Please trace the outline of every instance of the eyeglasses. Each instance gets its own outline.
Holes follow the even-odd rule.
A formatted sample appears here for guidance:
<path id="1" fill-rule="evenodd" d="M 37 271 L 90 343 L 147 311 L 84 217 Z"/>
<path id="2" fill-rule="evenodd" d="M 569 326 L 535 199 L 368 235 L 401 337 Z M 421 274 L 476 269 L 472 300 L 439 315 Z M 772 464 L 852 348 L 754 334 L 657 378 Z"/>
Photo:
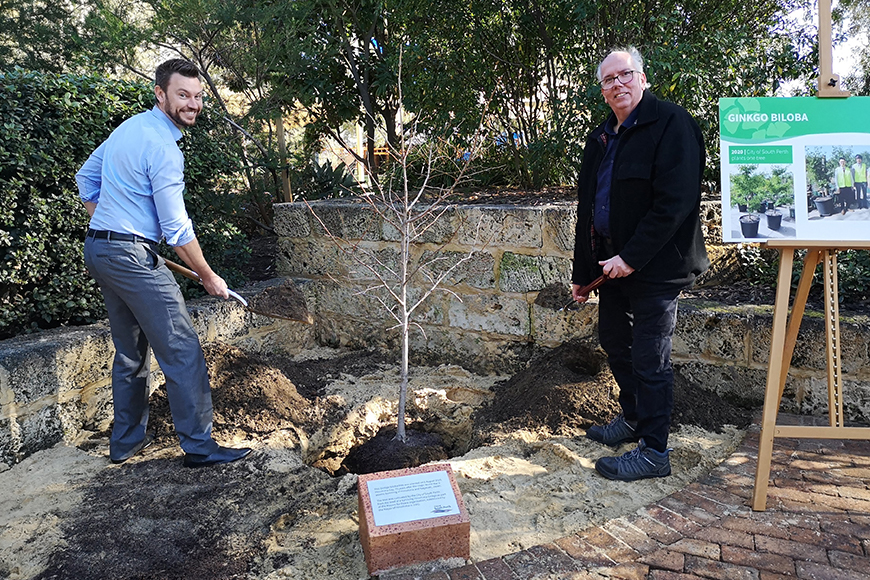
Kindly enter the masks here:
<path id="1" fill-rule="evenodd" d="M 606 77 L 599 82 L 602 89 L 608 89 L 612 87 L 617 80 L 623 85 L 630 83 L 633 78 L 634 73 L 639 72 L 634 70 L 627 70 L 621 72 L 614 76 Z"/>

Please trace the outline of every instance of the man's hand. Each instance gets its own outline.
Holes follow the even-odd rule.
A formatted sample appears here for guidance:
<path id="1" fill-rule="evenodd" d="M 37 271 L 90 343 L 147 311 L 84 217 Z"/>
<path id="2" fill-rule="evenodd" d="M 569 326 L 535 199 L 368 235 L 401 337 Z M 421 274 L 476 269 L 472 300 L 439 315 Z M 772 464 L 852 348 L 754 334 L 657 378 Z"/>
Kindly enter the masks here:
<path id="1" fill-rule="evenodd" d="M 572 283 L 572 297 L 575 302 L 581 303 L 585 303 L 589 298 L 588 294 L 584 295 L 578 294 L 578 292 L 582 287 L 579 285 Z"/>
<path id="2" fill-rule="evenodd" d="M 211 269 L 204 257 L 196 237 L 190 243 L 174 248 L 176 252 L 189 267 L 197 273 L 204 287 L 209 294 L 215 296 L 219 296 L 225 299 L 229 298 L 227 283 Z"/>
<path id="3" fill-rule="evenodd" d="M 201 278 L 202 284 L 205 289 L 210 295 L 219 296 L 225 299 L 229 299 L 228 287 L 224 279 L 212 272 L 211 276 Z"/>
<path id="4" fill-rule="evenodd" d="M 625 277 L 634 272 L 634 268 L 625 263 L 619 255 L 617 255 L 607 260 L 598 262 L 603 268 L 604 275 L 611 279 Z"/>

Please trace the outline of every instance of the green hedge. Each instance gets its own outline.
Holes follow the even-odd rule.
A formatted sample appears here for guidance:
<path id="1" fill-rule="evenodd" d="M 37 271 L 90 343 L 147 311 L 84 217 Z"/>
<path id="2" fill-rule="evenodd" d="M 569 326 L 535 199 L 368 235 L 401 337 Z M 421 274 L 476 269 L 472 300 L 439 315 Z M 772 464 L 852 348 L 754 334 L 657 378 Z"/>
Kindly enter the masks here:
<path id="1" fill-rule="evenodd" d="M 870 252 L 863 250 L 847 250 L 838 252 L 837 259 L 838 299 L 844 304 L 862 307 L 870 298 Z M 755 245 L 741 246 L 739 259 L 743 276 L 753 285 L 776 288 L 779 268 L 779 254 L 777 250 Z M 796 253 L 791 284 L 793 289 L 797 287 L 802 273 L 803 260 L 806 255 L 806 250 L 800 250 Z M 821 296 L 824 290 L 823 269 L 817 265 L 810 291 L 810 296 Z"/>
<path id="2" fill-rule="evenodd" d="M 83 262 L 82 245 L 88 222 L 88 215 L 79 200 L 74 175 L 94 148 L 123 120 L 152 106 L 153 90 L 146 84 L 115 81 L 91 76 L 54 75 L 16 70 L 0 74 L 0 122 L 3 138 L 0 142 L 0 339 L 35 330 L 94 322 L 105 317 L 103 301 L 95 282 L 88 276 Z M 229 138 L 211 112 L 205 112 L 200 123 L 182 140 L 185 152 L 188 206 L 207 257 L 220 264 L 225 256 L 240 256 L 244 250 L 242 233 L 222 217 L 233 197 L 219 195 L 219 187 L 237 167 L 225 142 Z M 239 276 L 227 275 L 232 281 Z"/>

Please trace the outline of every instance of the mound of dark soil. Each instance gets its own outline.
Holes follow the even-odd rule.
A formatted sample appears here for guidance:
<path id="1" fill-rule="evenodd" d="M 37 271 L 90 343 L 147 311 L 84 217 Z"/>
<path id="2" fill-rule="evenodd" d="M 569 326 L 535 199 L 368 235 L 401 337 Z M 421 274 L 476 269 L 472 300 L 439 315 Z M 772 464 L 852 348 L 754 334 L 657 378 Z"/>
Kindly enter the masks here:
<path id="1" fill-rule="evenodd" d="M 342 469 L 335 475 L 341 475 L 348 472 L 362 474 L 415 467 L 432 461 L 445 460 L 449 458 L 441 437 L 436 434 L 424 432 L 413 429 L 406 429 L 406 441 L 403 442 L 396 438 L 396 428 L 384 428 L 379 431 L 375 437 L 352 449 L 342 464 Z"/>
<path id="2" fill-rule="evenodd" d="M 220 343 L 211 343 L 204 346 L 204 353 L 211 383 L 214 412 L 214 434 L 219 437 L 241 430 L 249 437 L 258 438 L 278 430 L 297 428 L 309 434 L 334 419 L 340 410 L 319 396 L 322 389 L 331 378 L 335 378 L 342 372 L 365 374 L 381 367 L 385 360 L 383 355 L 365 351 L 354 352 L 337 358 L 312 360 L 297 362 L 286 356 L 278 355 L 259 355 Z M 148 427 L 154 431 L 159 443 L 163 438 L 174 437 L 174 429 L 164 386 L 160 388 L 151 396 L 151 415 Z"/>
<path id="3" fill-rule="evenodd" d="M 586 429 L 592 425 L 606 423 L 621 410 L 617 401 L 618 387 L 606 364 L 606 357 L 602 351 L 581 340 L 574 340 L 539 356 L 530 362 L 527 368 L 497 386 L 495 399 L 489 407 L 479 410 L 475 416 L 475 439 L 480 442 L 489 442 L 494 433 L 520 429 L 534 430 L 545 429 L 555 435 L 574 436 L 578 429 Z M 688 381 L 676 372 L 674 390 L 674 407 L 671 426 L 672 431 L 682 425 L 695 425 L 708 431 L 721 432 L 725 424 L 744 428 L 750 424 L 752 411 L 731 402 Z"/>
<path id="4" fill-rule="evenodd" d="M 732 425 L 742 429 L 747 428 L 751 424 L 753 410 L 729 401 L 710 391 L 690 382 L 677 372 L 675 376 L 674 391 L 674 408 L 672 414 L 671 431 L 681 425 L 695 425 L 708 431 L 721 433 L 725 425 Z"/>
<path id="5" fill-rule="evenodd" d="M 535 430 L 543 428 L 554 434 L 570 435 L 578 428 L 584 429 L 591 425 L 603 422 L 619 412 L 613 393 L 617 385 L 606 367 L 604 353 L 580 341 L 572 341 L 552 350 L 546 351 L 530 362 L 527 368 L 495 387 L 495 400 L 489 407 L 479 410 L 475 416 L 476 438 L 488 442 L 489 426 L 497 424 L 503 431 L 519 429 Z"/>

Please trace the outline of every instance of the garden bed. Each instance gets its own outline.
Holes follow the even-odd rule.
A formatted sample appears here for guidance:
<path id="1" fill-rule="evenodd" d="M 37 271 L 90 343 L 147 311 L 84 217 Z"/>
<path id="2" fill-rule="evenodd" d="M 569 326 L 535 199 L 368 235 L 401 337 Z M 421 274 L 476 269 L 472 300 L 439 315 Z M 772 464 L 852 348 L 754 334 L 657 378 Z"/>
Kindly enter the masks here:
<path id="1" fill-rule="evenodd" d="M 342 460 L 351 449 L 394 420 L 398 379 L 397 365 L 374 353 L 319 349 L 294 357 L 253 355 L 222 344 L 210 344 L 205 349 L 214 386 L 215 438 L 229 446 L 253 445 L 255 453 L 238 463 L 195 470 L 183 468 L 162 387 L 153 395 L 151 425 L 157 433 L 156 444 L 122 466 L 109 463 L 107 433 L 92 433 L 74 446 L 62 445 L 37 453 L 0 475 L 0 519 L 0 576 L 11 578 L 127 579 L 320 578 L 353 579 L 366 577 L 356 514 L 356 475 L 341 470 Z M 731 453 L 743 435 L 740 427 L 748 422 L 749 413 L 679 380 L 677 385 L 671 478 L 629 483 L 610 482 L 593 471 L 594 459 L 614 452 L 583 437 L 584 428 L 615 413 L 614 382 L 596 349 L 580 342 L 547 352 L 514 377 L 476 376 L 456 366 L 413 368 L 408 414 L 413 425 L 437 433 L 448 443 L 453 467 L 472 520 L 472 559 L 479 561 L 550 541 L 634 510 L 675 491 L 705 473 Z"/>

